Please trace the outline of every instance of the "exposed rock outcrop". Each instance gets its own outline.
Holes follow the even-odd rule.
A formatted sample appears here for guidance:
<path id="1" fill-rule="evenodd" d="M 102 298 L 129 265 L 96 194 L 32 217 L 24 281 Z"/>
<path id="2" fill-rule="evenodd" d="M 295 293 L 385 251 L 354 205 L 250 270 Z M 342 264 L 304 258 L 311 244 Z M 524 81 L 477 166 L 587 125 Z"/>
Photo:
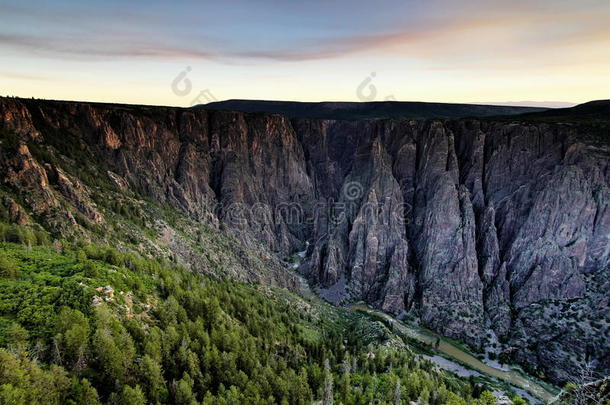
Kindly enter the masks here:
<path id="1" fill-rule="evenodd" d="M 8 215 L 10 220 L 18 225 L 23 226 L 31 224 L 31 220 L 29 216 L 22 206 L 17 203 L 13 198 L 6 196 L 3 200 L 4 207 L 7 209 Z"/>
<path id="2" fill-rule="evenodd" d="M 69 159 L 80 150 L 91 150 L 104 166 L 99 173 L 122 190 L 132 189 L 162 204 L 169 204 L 201 223 L 227 231 L 248 246 L 262 246 L 284 257 L 309 246 L 304 264 L 298 269 L 312 281 L 326 288 L 341 286 L 352 298 L 364 300 L 395 314 L 410 310 L 436 331 L 481 346 L 490 330 L 507 342 L 516 358 L 548 372 L 548 359 L 558 360 L 564 373 L 550 374 L 560 381 L 579 358 L 593 355 L 585 346 L 564 350 L 569 341 L 554 334 L 554 320 L 532 316 L 537 308 L 564 302 L 582 302 L 590 297 L 590 275 L 609 265 L 610 257 L 610 147 L 604 137 L 593 137 L 585 125 L 468 120 L 378 121 L 289 120 L 281 116 L 193 110 L 0 99 L 0 129 L 16 134 L 21 143 L 16 153 L 4 153 L 1 168 L 4 182 L 20 192 L 32 212 L 44 214 L 63 196 L 93 223 L 103 221 L 74 176 L 54 167 L 49 170 L 33 157 L 25 144 L 33 142 L 55 148 Z M 523 343 L 527 336 L 556 337 L 557 345 Z M 587 303 L 603 313 L 603 292 Z M 597 348 L 609 341 L 607 330 L 593 339 Z M 608 371 L 601 359 L 597 366 Z"/>

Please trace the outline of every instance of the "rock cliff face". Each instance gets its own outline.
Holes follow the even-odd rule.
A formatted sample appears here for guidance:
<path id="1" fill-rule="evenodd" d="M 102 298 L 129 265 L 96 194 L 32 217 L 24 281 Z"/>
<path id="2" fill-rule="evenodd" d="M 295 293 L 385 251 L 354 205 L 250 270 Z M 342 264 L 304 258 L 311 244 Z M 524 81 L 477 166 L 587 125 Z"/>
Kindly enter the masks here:
<path id="1" fill-rule="evenodd" d="M 289 120 L 280 116 L 178 109 L 0 99 L 0 128 L 19 137 L 17 153 L 4 153 L 0 169 L 5 183 L 20 193 L 28 211 L 36 215 L 57 213 L 58 195 L 71 201 L 90 221 L 103 222 L 104 218 L 87 199 L 85 187 L 58 168 L 40 163 L 29 153 L 27 145 L 36 145 L 65 155 L 71 149 L 92 151 L 106 171 L 98 173 L 121 187 L 133 189 L 161 204 L 171 204 L 196 221 L 225 230 L 249 246 L 263 246 L 283 258 L 307 247 L 306 258 L 299 271 L 323 288 L 341 287 L 345 293 L 396 314 L 412 311 L 430 328 L 480 347 L 495 334 L 514 358 L 558 381 L 567 378 L 573 365 L 586 358 L 607 375 L 609 371 L 608 292 L 601 284 L 610 259 L 610 149 L 602 134 L 592 135 L 585 127 L 568 124 L 539 124 L 477 120 L 375 121 Z M 561 305 L 567 306 L 573 315 L 559 316 Z M 587 305 L 594 318 L 578 312 Z M 588 343 L 576 345 L 580 335 Z"/>

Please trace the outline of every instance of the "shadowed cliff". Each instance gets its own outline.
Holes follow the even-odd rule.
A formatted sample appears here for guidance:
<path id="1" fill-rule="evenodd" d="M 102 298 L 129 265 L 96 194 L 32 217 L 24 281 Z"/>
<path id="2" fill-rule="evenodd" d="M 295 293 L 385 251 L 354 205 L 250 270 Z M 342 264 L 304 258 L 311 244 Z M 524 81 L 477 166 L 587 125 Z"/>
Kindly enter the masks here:
<path id="1" fill-rule="evenodd" d="M 594 359 L 596 368 L 608 374 L 608 324 L 598 321 L 608 316 L 608 263 L 610 259 L 610 150 L 606 126 L 531 122 L 521 119 L 390 120 L 358 121 L 295 119 L 274 115 L 158 107 L 125 106 L 0 98 L 1 162 L 4 202 L 15 218 L 34 218 L 58 234 L 92 234 L 91 228 L 115 229 L 103 202 L 128 196 L 132 203 L 145 199 L 177 211 L 190 221 L 182 230 L 163 219 L 154 238 L 137 232 L 131 236 L 151 249 L 169 250 L 194 269 L 290 287 L 294 284 L 280 260 L 305 249 L 305 260 L 299 271 L 322 288 L 342 289 L 342 296 L 365 301 L 395 314 L 411 312 L 436 331 L 482 348 L 500 340 L 502 353 L 557 381 L 565 380 L 579 359 Z M 236 262 L 218 264 L 197 252 L 197 244 L 212 243 L 205 232 L 193 239 L 197 227 L 205 225 L 215 235 L 228 235 L 221 249 L 235 249 Z"/>

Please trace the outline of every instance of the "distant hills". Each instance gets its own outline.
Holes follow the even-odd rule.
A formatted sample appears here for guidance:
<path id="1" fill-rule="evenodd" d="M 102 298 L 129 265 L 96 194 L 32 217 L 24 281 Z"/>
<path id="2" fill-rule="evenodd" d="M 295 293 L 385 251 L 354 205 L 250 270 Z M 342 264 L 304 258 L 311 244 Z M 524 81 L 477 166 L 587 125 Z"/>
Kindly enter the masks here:
<path id="1" fill-rule="evenodd" d="M 549 108 L 531 107 L 443 103 L 386 101 L 380 102 L 303 102 L 281 101 L 247 100 L 228 100 L 201 105 L 194 107 L 212 110 L 218 110 L 280 114 L 292 118 L 308 118 L 349 120 L 372 119 L 414 119 L 484 117 L 518 115 L 528 113 L 546 112 Z"/>
<path id="2" fill-rule="evenodd" d="M 578 103 L 555 101 L 505 101 L 503 102 L 482 102 L 476 103 L 483 105 L 506 106 L 534 107 L 549 109 L 562 108 L 569 108 L 574 107 Z"/>
<path id="3" fill-rule="evenodd" d="M 213 110 L 270 113 L 283 115 L 289 118 L 335 119 L 341 120 L 384 119 L 418 119 L 483 118 L 499 117 L 551 122 L 562 121 L 585 122 L 610 122 L 610 100 L 602 100 L 592 101 L 568 108 L 552 108 L 492 105 L 444 103 L 386 101 L 382 102 L 303 102 L 281 101 L 247 100 L 229 100 L 200 105 L 194 107 Z"/>
<path id="4" fill-rule="evenodd" d="M 584 122 L 610 122 L 610 100 L 598 100 L 581 104 L 570 108 L 552 109 L 548 109 L 544 111 L 534 112 L 530 112 L 520 115 L 520 118 L 531 120 L 553 122 L 563 121 Z"/>

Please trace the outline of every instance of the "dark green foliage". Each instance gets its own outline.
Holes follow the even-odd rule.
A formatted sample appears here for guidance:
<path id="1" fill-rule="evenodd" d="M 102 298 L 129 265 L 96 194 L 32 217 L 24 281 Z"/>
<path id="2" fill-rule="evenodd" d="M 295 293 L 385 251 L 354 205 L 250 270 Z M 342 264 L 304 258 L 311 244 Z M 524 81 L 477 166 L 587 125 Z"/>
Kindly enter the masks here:
<path id="1" fill-rule="evenodd" d="M 90 332 L 89 323 L 87 319 L 83 313 L 75 309 L 64 307 L 60 311 L 57 317 L 56 324 L 56 334 L 53 340 L 54 344 L 61 355 L 58 360 L 63 364 L 69 365 L 75 370 L 80 371 L 85 368 L 89 345 L 89 336 Z"/>
<path id="2" fill-rule="evenodd" d="M 5 223 L 10 221 L 10 218 L 9 213 L 6 207 L 2 204 L 0 204 L 0 223 Z"/>
<path id="3" fill-rule="evenodd" d="M 145 226 L 145 216 L 141 209 L 135 204 L 129 201 L 122 201 L 116 200 L 109 204 L 111 209 L 117 214 L 123 217 L 137 225 L 141 227 Z"/>
<path id="4" fill-rule="evenodd" d="M 19 270 L 15 262 L 7 255 L 3 252 L 0 252 L 0 278 L 16 278 L 19 274 Z"/>
<path id="5" fill-rule="evenodd" d="M 20 324 L 6 319 L 0 327 L 0 342 L 3 346 L 16 353 L 23 353 L 27 348 L 29 335 L 27 330 L 23 328 Z"/>
<path id="6" fill-rule="evenodd" d="M 38 160 L 55 166 L 59 166 L 59 161 L 55 155 L 51 152 L 43 147 L 39 143 L 33 142 L 28 143 L 28 148 L 33 156 Z"/>
<path id="7" fill-rule="evenodd" d="M 56 405 L 70 403 L 69 398 L 75 403 L 85 404 L 89 402 L 74 401 L 78 398 L 67 393 L 72 392 L 76 393 L 85 389 L 85 384 L 76 379 L 71 380 L 64 369 L 56 365 L 52 365 L 47 369 L 41 368 L 36 362 L 29 359 L 24 355 L 18 355 L 12 354 L 0 348 L 0 404 L 13 405 L 31 405 L 35 404 Z M 92 397 L 93 389 L 89 384 L 87 397 Z"/>
<path id="8" fill-rule="evenodd" d="M 433 370 L 431 363 L 416 360 L 409 350 L 363 348 L 350 333 L 353 322 L 368 322 L 357 314 L 325 317 L 298 310 L 297 297 L 231 281 L 206 278 L 169 264 L 120 253 L 116 249 L 91 245 L 65 246 L 61 253 L 50 247 L 5 243 L 0 246 L 3 255 L 20 274 L 18 278 L 0 278 L 0 403 L 31 404 L 199 404 L 272 403 L 307 404 L 317 400 L 333 398 L 335 402 L 366 404 L 375 401 L 393 404 L 398 396 L 404 403 L 420 398 L 434 404 L 466 402 L 461 398 L 472 398 L 470 385 Z"/>
<path id="9" fill-rule="evenodd" d="M 50 245 L 51 239 L 48 233 L 39 229 L 33 229 L 16 225 L 13 225 L 0 222 L 0 242 L 7 242 L 18 243 L 31 246 L 36 245 Z"/>
<path id="10" fill-rule="evenodd" d="M 120 395 L 113 394 L 110 403 L 117 405 L 146 405 L 146 399 L 139 385 L 137 385 L 133 388 L 128 385 L 125 385 Z"/>
<path id="11" fill-rule="evenodd" d="M 2 148 L 8 152 L 13 152 L 17 150 L 19 146 L 19 137 L 12 132 L 8 132 L 0 129 L 0 140 Z"/>

